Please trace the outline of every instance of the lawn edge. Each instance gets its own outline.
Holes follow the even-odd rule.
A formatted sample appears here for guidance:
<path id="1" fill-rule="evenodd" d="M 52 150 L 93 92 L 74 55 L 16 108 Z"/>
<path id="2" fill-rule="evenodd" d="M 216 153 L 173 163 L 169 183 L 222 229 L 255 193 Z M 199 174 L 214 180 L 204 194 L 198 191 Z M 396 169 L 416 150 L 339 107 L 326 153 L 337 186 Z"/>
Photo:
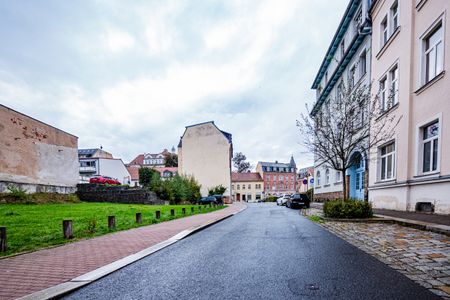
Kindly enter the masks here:
<path id="1" fill-rule="evenodd" d="M 235 215 L 248 208 L 246 204 L 244 207 L 237 211 L 225 216 L 220 217 L 200 225 L 182 231 L 168 239 L 152 246 L 118 260 L 77 277 L 71 280 L 54 286 L 19 298 L 19 300 L 43 300 L 59 298 L 82 287 L 94 282 L 105 276 L 110 274 L 122 268 L 148 256 L 173 244 L 195 233 L 205 229 L 211 226 Z"/>

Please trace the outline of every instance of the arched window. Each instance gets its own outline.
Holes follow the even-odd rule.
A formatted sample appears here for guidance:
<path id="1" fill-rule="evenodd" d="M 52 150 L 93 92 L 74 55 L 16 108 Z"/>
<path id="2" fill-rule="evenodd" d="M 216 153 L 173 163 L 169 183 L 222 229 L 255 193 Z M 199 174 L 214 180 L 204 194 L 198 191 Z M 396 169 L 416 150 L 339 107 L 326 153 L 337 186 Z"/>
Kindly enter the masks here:
<path id="1" fill-rule="evenodd" d="M 320 186 L 321 184 L 321 175 L 320 171 L 317 171 L 316 178 L 317 176 L 317 185 Z"/>
<path id="2" fill-rule="evenodd" d="M 325 183 L 326 185 L 330 184 L 330 170 L 328 169 L 326 169 L 325 176 Z"/>

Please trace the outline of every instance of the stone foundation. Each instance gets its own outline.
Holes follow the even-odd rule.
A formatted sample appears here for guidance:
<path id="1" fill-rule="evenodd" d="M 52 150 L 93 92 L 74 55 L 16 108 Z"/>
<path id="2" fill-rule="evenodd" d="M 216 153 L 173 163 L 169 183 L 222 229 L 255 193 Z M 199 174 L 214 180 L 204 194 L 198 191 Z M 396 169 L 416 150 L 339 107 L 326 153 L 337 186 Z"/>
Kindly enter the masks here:
<path id="1" fill-rule="evenodd" d="M 163 205 L 167 203 L 163 200 L 160 200 L 155 193 L 143 188 L 131 188 L 127 186 L 111 186 L 99 184 L 77 184 L 77 195 L 81 201 L 92 202 L 106 202 L 115 203 L 136 204 L 140 204 Z"/>
<path id="2" fill-rule="evenodd" d="M 8 186 L 12 185 L 17 188 L 21 189 L 29 193 L 39 193 L 43 192 L 47 193 L 51 193 L 68 194 L 75 193 L 77 189 L 75 186 L 71 187 L 72 186 L 59 186 L 49 185 L 37 184 L 21 183 L 5 181 L 0 181 L 0 193 L 8 193 Z"/>
<path id="3" fill-rule="evenodd" d="M 324 202 L 337 199 L 342 199 L 343 197 L 343 192 L 341 191 L 339 192 L 320 193 L 314 193 L 314 202 Z"/>

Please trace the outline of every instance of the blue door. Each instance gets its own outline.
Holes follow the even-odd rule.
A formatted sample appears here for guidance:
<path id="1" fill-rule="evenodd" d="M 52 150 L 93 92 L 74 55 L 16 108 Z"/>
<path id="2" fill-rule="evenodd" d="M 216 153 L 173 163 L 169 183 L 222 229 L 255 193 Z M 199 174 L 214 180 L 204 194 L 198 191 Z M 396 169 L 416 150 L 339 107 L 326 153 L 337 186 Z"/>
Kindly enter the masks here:
<path id="1" fill-rule="evenodd" d="M 361 154 L 357 153 L 355 157 L 353 165 L 350 168 L 348 173 L 350 176 L 350 180 L 349 185 L 350 189 L 349 194 L 351 198 L 362 200 L 364 199 L 365 181 L 365 172 L 364 161 L 362 158 Z"/>

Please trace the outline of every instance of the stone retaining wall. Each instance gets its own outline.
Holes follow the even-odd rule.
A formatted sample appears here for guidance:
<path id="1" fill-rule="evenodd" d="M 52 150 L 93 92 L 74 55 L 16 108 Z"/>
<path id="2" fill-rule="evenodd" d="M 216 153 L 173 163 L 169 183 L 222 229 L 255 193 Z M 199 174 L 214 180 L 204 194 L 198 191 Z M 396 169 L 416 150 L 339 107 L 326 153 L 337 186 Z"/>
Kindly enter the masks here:
<path id="1" fill-rule="evenodd" d="M 160 200 L 155 193 L 143 188 L 131 188 L 127 186 L 111 186 L 99 184 L 77 184 L 77 195 L 81 201 L 92 202 L 107 202 L 114 203 L 137 204 L 145 204 L 162 205 L 166 204 L 164 200 Z"/>

